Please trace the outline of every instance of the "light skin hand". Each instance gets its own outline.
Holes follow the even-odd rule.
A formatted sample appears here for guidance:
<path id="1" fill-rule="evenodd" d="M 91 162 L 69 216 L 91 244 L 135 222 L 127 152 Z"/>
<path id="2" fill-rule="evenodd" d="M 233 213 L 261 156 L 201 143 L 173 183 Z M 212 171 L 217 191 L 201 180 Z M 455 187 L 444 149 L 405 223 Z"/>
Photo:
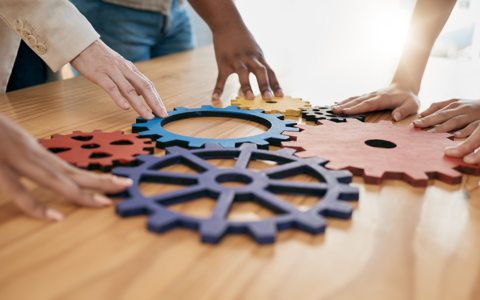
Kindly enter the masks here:
<path id="1" fill-rule="evenodd" d="M 65 162 L 52 153 L 44 149 L 36 140 L 10 121 L 0 115 L 0 189 L 25 213 L 37 219 L 48 221 L 59 221 L 63 219 L 63 214 L 37 201 L 25 188 L 19 180 L 23 177 L 27 178 L 36 183 L 55 192 L 73 202 L 82 206 L 97 208 L 108 206 L 112 203 L 108 198 L 100 194 L 83 192 L 83 187 L 106 193 L 119 193 L 133 184 L 132 180 L 109 175 L 102 175 L 78 169 Z"/>
<path id="2" fill-rule="evenodd" d="M 121 56 L 106 45 L 101 40 L 97 40 L 88 47 L 69 63 L 86 78 L 99 86 L 106 91 L 113 101 L 122 109 L 127 110 L 131 107 L 141 116 L 146 119 L 153 119 L 154 115 L 149 111 L 138 95 L 142 95 L 148 105 L 156 115 L 164 118 L 168 116 L 167 112 L 152 82 L 145 77 L 131 62 L 126 60 Z"/>
<path id="3" fill-rule="evenodd" d="M 452 147 L 447 147 L 445 150 L 445 155 L 453 157 L 463 157 L 464 162 L 471 164 L 476 164 L 480 163 L 480 151 L 475 152 L 480 146 L 480 131 L 479 127 L 480 121 L 476 121 L 471 123 L 464 129 L 462 134 L 466 135 L 471 134 L 466 140 Z"/>
<path id="4" fill-rule="evenodd" d="M 426 110 L 419 115 L 422 117 L 414 122 L 414 126 L 422 128 L 439 125 L 429 130 L 431 132 L 447 132 L 461 128 L 465 128 L 454 133 L 454 136 L 458 138 L 466 137 L 473 132 L 472 127 L 466 126 L 475 121 L 480 120 L 480 100 L 451 99 L 450 100 L 434 103 Z"/>
<path id="5" fill-rule="evenodd" d="M 392 117 L 395 121 L 399 121 L 410 115 L 415 113 L 418 111 L 420 104 L 418 97 L 409 89 L 397 84 L 391 84 L 389 87 L 367 94 L 360 96 L 351 97 L 331 107 L 334 113 L 355 114 L 380 110 L 392 109 Z"/>

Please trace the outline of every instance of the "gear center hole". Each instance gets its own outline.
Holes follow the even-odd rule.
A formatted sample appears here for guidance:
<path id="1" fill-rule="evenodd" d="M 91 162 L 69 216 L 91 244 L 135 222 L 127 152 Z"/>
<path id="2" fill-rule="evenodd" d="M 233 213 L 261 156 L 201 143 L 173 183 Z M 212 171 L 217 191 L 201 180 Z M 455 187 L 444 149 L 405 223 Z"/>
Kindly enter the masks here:
<path id="1" fill-rule="evenodd" d="M 365 144 L 371 147 L 379 148 L 390 149 L 395 148 L 397 145 L 391 142 L 385 140 L 375 139 L 371 139 L 373 140 L 369 140 L 365 141 Z"/>
<path id="2" fill-rule="evenodd" d="M 232 188 L 239 188 L 249 184 L 253 181 L 251 177 L 245 175 L 243 174 L 232 173 L 228 174 L 224 174 L 220 175 L 215 178 L 216 181 L 223 186 L 229 187 Z"/>
<path id="3" fill-rule="evenodd" d="M 265 103 L 273 104 L 277 103 L 277 101 L 269 100 L 264 102 L 267 102 Z"/>
<path id="4" fill-rule="evenodd" d="M 198 117 L 175 120 L 163 126 L 164 129 L 170 132 L 181 135 L 198 138 L 218 139 L 233 138 L 240 138 L 258 135 L 268 131 L 269 127 L 265 126 L 266 124 L 259 123 L 263 121 L 256 118 L 248 120 L 237 118 L 210 116 L 202 116 Z"/>

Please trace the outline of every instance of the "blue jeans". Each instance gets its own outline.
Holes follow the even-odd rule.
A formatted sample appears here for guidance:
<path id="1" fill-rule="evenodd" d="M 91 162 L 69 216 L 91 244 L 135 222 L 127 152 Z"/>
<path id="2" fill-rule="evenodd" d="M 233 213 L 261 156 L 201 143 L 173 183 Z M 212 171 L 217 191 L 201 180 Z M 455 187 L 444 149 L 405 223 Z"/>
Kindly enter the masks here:
<path id="1" fill-rule="evenodd" d="M 177 0 L 173 0 L 171 11 L 168 17 L 158 12 L 138 10 L 117 5 L 106 3 L 100 0 L 70 0 L 87 19 L 101 36 L 102 41 L 126 59 L 135 62 L 149 59 L 155 57 L 192 49 L 194 48 L 193 30 L 189 15 L 184 7 L 179 8 Z"/>

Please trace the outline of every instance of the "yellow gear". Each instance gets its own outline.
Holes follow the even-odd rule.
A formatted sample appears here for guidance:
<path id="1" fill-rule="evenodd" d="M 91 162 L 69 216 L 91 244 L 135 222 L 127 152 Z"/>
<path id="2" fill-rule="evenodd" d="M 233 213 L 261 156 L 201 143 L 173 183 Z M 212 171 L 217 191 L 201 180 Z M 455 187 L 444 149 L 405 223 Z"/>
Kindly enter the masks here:
<path id="1" fill-rule="evenodd" d="M 246 110 L 259 109 L 263 109 L 266 114 L 274 114 L 278 113 L 282 114 L 286 116 L 301 116 L 303 108 L 311 107 L 310 103 L 299 98 L 293 98 L 289 96 L 279 97 L 274 97 L 270 100 L 263 100 L 261 95 L 257 95 L 253 100 L 246 99 L 243 97 L 236 97 L 236 99 L 231 100 L 231 105 L 238 106 L 238 108 Z"/>

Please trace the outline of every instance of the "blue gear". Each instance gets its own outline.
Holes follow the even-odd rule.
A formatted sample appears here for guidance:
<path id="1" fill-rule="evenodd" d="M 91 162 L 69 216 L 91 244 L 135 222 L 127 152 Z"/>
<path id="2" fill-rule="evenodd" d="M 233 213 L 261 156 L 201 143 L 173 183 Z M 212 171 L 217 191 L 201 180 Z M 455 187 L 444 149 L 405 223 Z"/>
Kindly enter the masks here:
<path id="1" fill-rule="evenodd" d="M 136 156 L 141 163 L 139 167 L 123 167 L 115 168 L 113 174 L 130 178 L 135 182 L 127 191 L 115 196 L 126 197 L 126 201 L 120 202 L 116 207 L 117 214 L 123 217 L 145 214 L 149 215 L 147 226 L 149 230 L 160 233 L 179 226 L 200 231 L 202 241 L 208 243 L 217 243 L 226 233 L 248 233 L 260 244 L 274 242 L 276 231 L 291 228 L 297 228 L 313 234 L 323 233 L 326 227 L 325 216 L 347 219 L 352 215 L 352 207 L 339 200 L 358 200 L 358 189 L 348 185 L 352 177 L 351 172 L 343 170 L 337 171 L 325 169 L 326 160 L 319 158 L 302 159 L 294 156 L 295 150 L 286 148 L 276 151 L 260 150 L 253 144 L 244 144 L 238 148 L 224 148 L 217 144 L 206 144 L 204 149 L 189 150 L 175 146 L 166 149 L 167 154 L 162 157 L 147 155 Z M 254 201 L 278 214 L 274 217 L 257 221 L 231 221 L 226 218 L 234 201 Z M 216 198 L 216 205 L 210 219 L 188 216 L 168 209 L 168 205 L 197 199 L 203 197 Z M 294 206 L 278 197 L 274 193 L 318 196 L 323 198 L 307 211 L 300 211 Z M 188 187 L 172 192 L 145 197 L 139 190 L 140 182 L 152 182 L 184 185 Z M 177 163 L 182 163 L 199 172 L 199 174 L 189 174 L 158 171 L 160 169 Z M 265 160 L 277 162 L 278 166 L 258 171 L 249 170 L 248 165 L 251 160 Z M 212 158 L 236 159 L 236 165 L 230 169 L 218 168 L 204 160 Z M 321 181 L 316 183 L 279 180 L 287 177 L 304 173 L 309 174 Z M 219 183 L 226 181 L 235 181 L 247 183 L 241 187 L 228 187 Z"/>
<path id="2" fill-rule="evenodd" d="M 156 141 L 156 147 L 163 148 L 170 146 L 179 146 L 191 148 L 198 148 L 202 147 L 207 143 L 218 143 L 225 147 L 235 147 L 245 143 L 253 143 L 258 145 L 262 149 L 268 149 L 269 144 L 280 146 L 281 141 L 286 141 L 290 138 L 281 133 L 285 131 L 298 131 L 298 129 L 293 127 L 297 123 L 293 121 L 285 120 L 283 114 L 265 114 L 262 109 L 246 110 L 242 110 L 235 106 L 229 106 L 225 108 L 215 108 L 209 105 L 204 105 L 200 108 L 189 109 L 182 107 L 177 107 L 172 111 L 168 112 L 169 117 L 165 118 L 156 117 L 150 121 L 139 117 L 137 123 L 132 125 L 132 133 L 138 133 L 142 136 L 151 138 Z M 163 128 L 166 124 L 178 120 L 198 117 L 227 117 L 243 119 L 259 123 L 269 128 L 266 132 L 253 136 L 240 138 L 222 139 L 214 139 L 190 137 L 176 134 L 168 131 Z"/>

